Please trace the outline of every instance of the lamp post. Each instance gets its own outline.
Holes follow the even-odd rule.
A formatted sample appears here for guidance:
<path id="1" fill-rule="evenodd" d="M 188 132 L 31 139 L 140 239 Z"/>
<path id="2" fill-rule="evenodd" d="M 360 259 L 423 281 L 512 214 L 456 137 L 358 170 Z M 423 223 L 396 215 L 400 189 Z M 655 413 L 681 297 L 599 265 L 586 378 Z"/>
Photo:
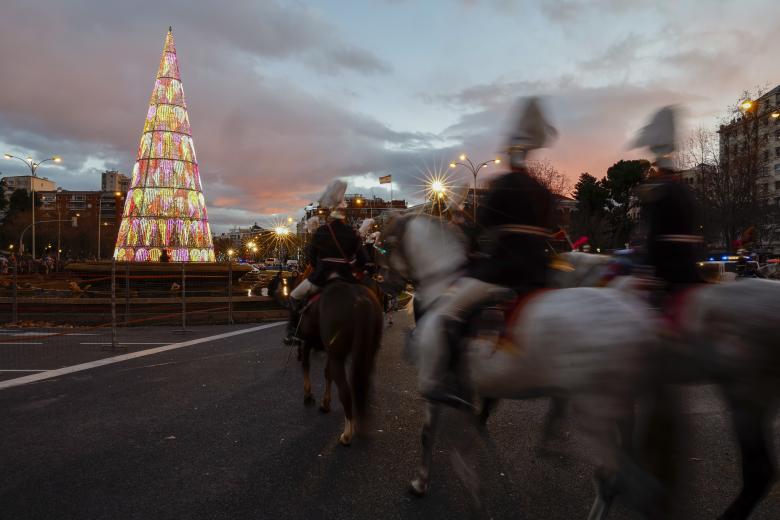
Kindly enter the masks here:
<path id="1" fill-rule="evenodd" d="M 13 159 L 21 160 L 31 171 L 32 218 L 32 258 L 35 259 L 35 241 L 36 237 L 35 228 L 35 186 L 34 182 L 36 177 L 36 172 L 39 166 L 47 162 L 51 161 L 59 163 L 63 160 L 58 156 L 54 156 L 37 162 L 31 157 L 24 159 L 5 152 L 4 158 L 8 160 Z"/>
<path id="2" fill-rule="evenodd" d="M 55 197 L 55 205 L 57 208 L 58 230 L 57 247 L 57 267 L 56 271 L 59 272 L 61 257 L 61 212 L 59 204 L 59 197 L 62 192 L 62 188 L 57 186 Z"/>
<path id="3" fill-rule="evenodd" d="M 453 161 L 449 166 L 454 169 L 458 166 L 462 166 L 467 168 L 472 173 L 474 180 L 473 207 L 473 217 L 476 221 L 477 201 L 477 175 L 481 169 L 491 163 L 500 164 L 500 159 L 496 158 L 491 160 L 485 161 L 475 165 L 464 153 L 459 156 L 459 162 Z"/>
<path id="4" fill-rule="evenodd" d="M 282 260 L 282 243 L 284 239 L 289 235 L 289 228 L 282 226 L 277 226 L 274 230 L 278 243 L 278 256 L 280 267 L 280 271 L 283 267 Z"/>
<path id="5" fill-rule="evenodd" d="M 257 249 L 256 245 L 254 241 L 251 241 L 246 244 L 247 254 L 252 251 L 252 256 L 251 256 L 253 263 L 256 262 L 256 254 Z"/>

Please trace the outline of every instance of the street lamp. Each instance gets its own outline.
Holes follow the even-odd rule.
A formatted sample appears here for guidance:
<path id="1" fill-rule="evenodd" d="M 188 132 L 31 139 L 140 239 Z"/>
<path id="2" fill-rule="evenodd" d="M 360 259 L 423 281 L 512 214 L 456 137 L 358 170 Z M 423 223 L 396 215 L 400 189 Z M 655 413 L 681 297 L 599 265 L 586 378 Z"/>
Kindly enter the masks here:
<path id="1" fill-rule="evenodd" d="M 442 198 L 445 190 L 444 184 L 439 180 L 434 180 L 431 184 L 430 189 L 434 197 Z"/>
<path id="2" fill-rule="evenodd" d="M 59 197 L 62 192 L 62 188 L 57 186 L 55 197 L 55 205 L 57 209 L 58 228 L 57 251 L 57 272 L 59 271 L 61 251 L 61 214 L 59 202 Z"/>
<path id="3" fill-rule="evenodd" d="M 31 157 L 27 157 L 26 160 L 8 153 L 4 153 L 4 158 L 8 160 L 15 159 L 22 161 L 31 171 L 32 218 L 32 258 L 35 259 L 35 240 L 36 236 L 35 229 L 35 186 L 34 181 L 36 177 L 37 168 L 44 163 L 52 161 L 58 163 L 62 161 L 61 157 L 57 156 L 53 156 L 44 160 L 37 162 Z"/>
<path id="4" fill-rule="evenodd" d="M 274 230 L 278 243 L 278 250 L 280 269 L 281 271 L 282 265 L 282 243 L 285 238 L 289 235 L 290 231 L 287 227 L 281 226 L 277 226 Z"/>
<path id="5" fill-rule="evenodd" d="M 482 162 L 476 165 L 464 154 L 459 155 L 460 162 L 452 162 L 449 166 L 454 169 L 458 166 L 464 166 L 472 173 L 474 180 L 473 207 L 473 217 L 476 222 L 477 200 L 477 175 L 481 169 L 491 163 L 500 164 L 501 161 L 498 158 Z"/>

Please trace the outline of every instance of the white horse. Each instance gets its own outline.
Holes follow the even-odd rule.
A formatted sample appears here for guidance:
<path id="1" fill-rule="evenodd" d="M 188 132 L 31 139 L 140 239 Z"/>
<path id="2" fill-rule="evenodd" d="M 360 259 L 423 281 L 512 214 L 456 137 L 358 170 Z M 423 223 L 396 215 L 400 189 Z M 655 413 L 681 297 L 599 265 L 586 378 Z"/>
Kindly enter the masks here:
<path id="1" fill-rule="evenodd" d="M 630 503 L 647 514 L 654 514 L 655 503 L 647 484 L 653 480 L 634 463 L 615 433 L 616 425 L 632 415 L 634 395 L 641 389 L 649 359 L 657 342 L 652 314 L 641 301 L 621 291 L 591 288 L 573 288 L 539 293 L 530 299 L 506 335 L 512 346 L 502 349 L 479 341 L 468 344 L 465 355 L 468 382 L 481 398 L 520 399 L 543 396 L 564 397 L 577 412 L 577 423 L 589 444 L 588 456 L 599 469 L 597 483 L 620 479 Z M 390 223 L 384 237 L 389 267 L 417 285 L 418 304 L 426 311 L 416 329 L 413 341 L 418 352 L 420 386 L 426 388 L 441 362 L 441 351 L 430 338 L 437 337 L 436 328 L 443 324 L 435 311 L 439 298 L 447 298 L 447 289 L 462 275 L 457 271 L 466 261 L 466 248 L 455 229 L 448 223 L 425 216 L 403 216 Z M 413 493 L 421 495 L 427 492 L 439 404 L 428 402 L 422 436 L 423 446 L 422 461 L 411 484 Z M 604 499 L 605 493 L 598 492 L 590 518 L 605 518 L 609 505 Z"/>
<path id="2" fill-rule="evenodd" d="M 771 424 L 780 395 L 780 282 L 756 279 L 741 279 L 734 282 L 694 286 L 682 298 L 677 307 L 676 327 L 658 351 L 661 361 L 668 369 L 671 383 L 716 383 L 720 385 L 732 416 L 732 422 L 742 456 L 743 489 L 721 518 L 726 519 L 746 519 L 768 492 L 777 473 L 772 447 Z M 567 265 L 555 275 L 559 287 L 600 284 L 602 279 L 592 273 L 605 274 L 609 257 L 569 252 L 560 256 Z M 609 285 L 637 294 L 637 278 L 628 276 L 614 279 Z"/>

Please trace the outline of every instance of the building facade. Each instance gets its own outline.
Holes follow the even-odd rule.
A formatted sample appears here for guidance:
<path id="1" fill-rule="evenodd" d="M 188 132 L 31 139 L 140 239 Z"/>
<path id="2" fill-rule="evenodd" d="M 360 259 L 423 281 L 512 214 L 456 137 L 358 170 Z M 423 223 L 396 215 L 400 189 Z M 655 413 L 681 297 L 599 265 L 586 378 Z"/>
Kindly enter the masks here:
<path id="1" fill-rule="evenodd" d="M 130 183 L 131 179 L 127 176 L 115 170 L 107 170 L 102 173 L 101 184 L 101 190 L 104 192 L 114 192 L 127 193 L 130 187 Z"/>
<path id="2" fill-rule="evenodd" d="M 378 197 L 366 197 L 361 194 L 346 194 L 345 199 L 346 207 L 342 210 L 345 215 L 347 223 L 354 227 L 358 227 L 364 219 L 371 218 L 380 221 L 384 220 L 390 211 L 394 211 L 407 209 L 407 204 L 405 200 L 395 200 L 387 201 Z M 325 216 L 329 213 L 327 210 L 319 208 L 318 203 L 312 203 L 304 208 L 305 215 L 302 222 L 316 215 Z"/>
<path id="3" fill-rule="evenodd" d="M 62 245 L 63 253 L 69 253 L 74 256 L 104 258 L 110 258 L 113 251 L 118 229 L 118 225 L 121 221 L 125 198 L 125 194 L 117 192 L 53 190 L 36 193 L 41 202 L 36 214 L 36 220 L 61 221 L 58 231 L 61 235 L 63 226 L 66 231 Z M 87 235 L 87 241 L 77 241 L 73 240 L 72 234 Z M 74 217 L 76 221 L 76 227 L 71 229 Z"/>
<path id="4" fill-rule="evenodd" d="M 757 99 L 742 103 L 743 115 L 721 126 L 718 131 L 719 137 L 719 156 L 721 167 L 727 167 L 730 162 L 748 147 L 755 146 L 756 162 L 761 171 L 757 181 L 764 192 L 774 204 L 780 205 L 780 84 Z"/>
<path id="5" fill-rule="evenodd" d="M 32 190 L 36 192 L 49 191 L 56 190 L 56 183 L 48 178 L 28 175 L 23 175 L 21 176 L 9 176 L 2 179 L 1 181 L 5 188 L 5 194 L 8 198 L 15 190 L 22 189 L 28 193 Z"/>

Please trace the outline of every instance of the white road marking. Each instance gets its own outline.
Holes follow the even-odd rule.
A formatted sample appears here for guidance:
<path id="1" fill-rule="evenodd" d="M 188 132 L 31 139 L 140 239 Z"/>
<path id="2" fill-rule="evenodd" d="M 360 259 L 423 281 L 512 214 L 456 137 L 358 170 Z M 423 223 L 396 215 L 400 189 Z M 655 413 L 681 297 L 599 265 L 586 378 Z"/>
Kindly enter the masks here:
<path id="1" fill-rule="evenodd" d="M 40 342 L 8 342 L 0 341 L 0 346 L 7 345 L 41 345 L 44 343 Z"/>
<path id="2" fill-rule="evenodd" d="M 118 342 L 117 345 L 168 345 L 168 342 Z M 111 345 L 111 342 L 81 342 L 80 345 Z"/>
<path id="3" fill-rule="evenodd" d="M 0 372 L 44 372 L 50 369 L 0 369 Z"/>
<path id="4" fill-rule="evenodd" d="M 67 333 L 63 334 L 59 332 L 53 332 L 49 331 L 41 332 L 27 331 L 23 332 L 15 331 L 4 330 L 0 330 L 0 335 L 4 335 L 16 337 L 33 336 L 52 336 L 56 335 L 73 336 L 96 336 L 99 334 L 93 333 Z"/>
<path id="5" fill-rule="evenodd" d="M 282 325 L 287 322 L 275 322 L 239 330 L 167 345 L 159 347 L 102 359 L 86 363 L 43 372 L 4 381 L 0 381 L 0 390 L 82 371 L 168 351 L 200 344 L 266 329 Z"/>
<path id="6" fill-rule="evenodd" d="M 0 332 L 0 335 L 5 335 L 14 337 L 37 336 L 51 336 L 59 333 L 53 332 L 32 332 L 26 331 L 28 332 Z"/>

